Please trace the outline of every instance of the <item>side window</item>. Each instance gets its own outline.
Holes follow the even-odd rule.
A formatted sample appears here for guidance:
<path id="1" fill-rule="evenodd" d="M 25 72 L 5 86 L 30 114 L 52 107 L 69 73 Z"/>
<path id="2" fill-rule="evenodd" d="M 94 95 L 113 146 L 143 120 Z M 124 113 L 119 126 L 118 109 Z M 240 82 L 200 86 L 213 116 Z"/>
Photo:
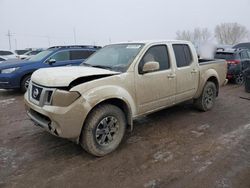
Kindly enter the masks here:
<path id="1" fill-rule="evenodd" d="M 246 51 L 242 51 L 240 54 L 241 59 L 248 59 L 248 55 Z"/>
<path id="2" fill-rule="evenodd" d="M 51 56 L 51 59 L 55 59 L 57 61 L 65 61 L 70 60 L 70 56 L 69 51 L 61 51 L 63 52 L 59 52 Z"/>
<path id="3" fill-rule="evenodd" d="M 248 57 L 249 60 L 250 58 L 250 51 L 247 51 Z"/>
<path id="4" fill-rule="evenodd" d="M 70 51 L 70 59 L 73 60 L 82 59 L 86 59 L 91 55 L 95 52 L 94 51 L 84 50 L 75 50 L 73 51 L 74 50 Z"/>
<path id="5" fill-rule="evenodd" d="M 170 68 L 169 57 L 167 47 L 164 45 L 159 45 L 149 48 L 148 50 L 144 55 L 140 62 L 139 67 L 139 71 L 140 73 L 145 63 L 151 61 L 155 61 L 159 63 L 160 67 L 159 71 L 161 70 L 165 70 Z"/>
<path id="6" fill-rule="evenodd" d="M 178 67 L 184 67 L 190 65 L 192 61 L 192 57 L 190 49 L 188 45 L 184 44 L 175 44 L 174 43 L 173 48 L 175 55 L 177 66 Z"/>

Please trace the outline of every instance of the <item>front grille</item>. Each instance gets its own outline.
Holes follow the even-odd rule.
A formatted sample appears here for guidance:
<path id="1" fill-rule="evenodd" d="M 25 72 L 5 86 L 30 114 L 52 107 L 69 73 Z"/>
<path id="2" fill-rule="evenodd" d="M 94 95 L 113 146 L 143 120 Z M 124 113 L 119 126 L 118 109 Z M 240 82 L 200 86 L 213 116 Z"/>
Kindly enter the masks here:
<path id="1" fill-rule="evenodd" d="M 29 87 L 29 95 L 30 101 L 37 105 L 42 106 L 46 105 L 50 105 L 52 100 L 52 97 L 53 93 L 55 90 L 54 88 L 50 88 L 41 86 L 34 83 L 33 84 L 32 82 L 31 87 Z"/>
<path id="2" fill-rule="evenodd" d="M 46 101 L 49 105 L 51 103 L 53 91 L 48 91 L 46 99 Z"/>
<path id="3" fill-rule="evenodd" d="M 38 101 L 39 101 L 43 90 L 43 88 L 33 85 L 32 86 L 32 90 L 31 94 L 32 98 Z"/>

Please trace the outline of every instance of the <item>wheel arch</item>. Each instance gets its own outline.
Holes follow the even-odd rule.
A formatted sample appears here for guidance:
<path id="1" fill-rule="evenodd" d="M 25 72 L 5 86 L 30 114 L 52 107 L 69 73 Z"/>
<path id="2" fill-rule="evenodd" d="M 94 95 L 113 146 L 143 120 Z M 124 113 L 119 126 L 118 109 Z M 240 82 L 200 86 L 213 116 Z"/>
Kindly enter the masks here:
<path id="1" fill-rule="evenodd" d="M 208 81 L 213 82 L 215 84 L 216 88 L 216 97 L 218 96 L 219 92 L 219 88 L 220 84 L 218 75 L 216 71 L 212 69 L 211 69 L 207 70 L 207 71 L 203 73 L 202 77 L 200 77 L 200 80 L 199 87 L 194 97 L 194 99 L 197 99 L 202 93 L 205 86 Z"/>
<path id="2" fill-rule="evenodd" d="M 100 106 L 100 105 L 111 104 L 118 107 L 119 108 L 124 112 L 128 127 L 127 127 L 129 131 L 132 131 L 133 129 L 133 124 L 132 111 L 128 103 L 124 100 L 120 98 L 112 97 L 113 98 L 108 98 L 98 102 L 98 103 L 95 104 L 87 114 L 85 120 L 81 129 L 81 134 L 79 136 L 77 140 L 77 143 L 79 143 L 80 138 L 82 135 L 82 131 L 84 127 L 86 120 L 94 110 Z"/>
<path id="3" fill-rule="evenodd" d="M 24 78 L 30 75 L 31 76 L 33 72 L 28 72 L 23 75 L 22 76 L 20 80 L 20 87 L 21 85 L 21 84 Z"/>
<path id="4" fill-rule="evenodd" d="M 205 83 L 207 83 L 209 81 L 214 83 L 216 87 L 216 96 L 218 96 L 219 92 L 219 83 L 218 79 L 214 76 L 210 76 L 212 77 L 209 77 Z"/>

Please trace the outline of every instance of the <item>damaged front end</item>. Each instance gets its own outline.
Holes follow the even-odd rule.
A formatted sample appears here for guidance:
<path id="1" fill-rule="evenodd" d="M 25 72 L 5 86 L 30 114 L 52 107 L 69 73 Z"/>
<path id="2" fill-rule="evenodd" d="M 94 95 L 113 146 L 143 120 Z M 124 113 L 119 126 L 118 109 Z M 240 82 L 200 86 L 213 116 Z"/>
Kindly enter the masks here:
<path id="1" fill-rule="evenodd" d="M 38 84 L 31 80 L 29 87 L 25 95 L 25 101 L 27 114 L 30 119 L 37 125 L 41 127 L 56 136 L 66 138 L 77 141 L 78 137 L 81 132 L 81 128 L 86 117 L 88 112 L 91 108 L 88 103 L 86 103 L 84 98 L 80 92 L 71 90 L 76 86 L 99 79 L 106 78 L 115 74 L 105 74 L 103 75 L 94 75 L 82 77 L 77 78 L 72 81 L 66 86 L 58 86 L 50 87 Z"/>

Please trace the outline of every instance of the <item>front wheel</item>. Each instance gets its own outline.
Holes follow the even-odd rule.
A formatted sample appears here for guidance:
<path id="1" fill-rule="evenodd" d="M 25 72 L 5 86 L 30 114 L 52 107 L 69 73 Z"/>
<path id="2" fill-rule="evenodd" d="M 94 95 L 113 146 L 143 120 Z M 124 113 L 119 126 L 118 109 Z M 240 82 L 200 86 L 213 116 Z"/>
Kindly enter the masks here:
<path id="1" fill-rule="evenodd" d="M 27 90 L 31 79 L 31 75 L 28 75 L 24 77 L 21 82 L 20 89 L 22 93 L 25 93 Z"/>
<path id="2" fill-rule="evenodd" d="M 203 111 L 207 111 L 212 109 L 214 105 L 217 91 L 216 86 L 213 82 L 208 81 L 205 85 L 203 89 L 203 91 L 199 98 L 194 100 L 194 104 L 196 108 Z"/>
<path id="3" fill-rule="evenodd" d="M 124 136 L 126 128 L 126 119 L 124 114 L 122 110 L 116 106 L 107 104 L 96 107 L 91 113 L 86 120 L 82 132 L 81 136 L 80 141 L 81 146 L 88 152 L 96 156 L 103 156 L 112 152 L 118 147 L 122 140 Z"/>

